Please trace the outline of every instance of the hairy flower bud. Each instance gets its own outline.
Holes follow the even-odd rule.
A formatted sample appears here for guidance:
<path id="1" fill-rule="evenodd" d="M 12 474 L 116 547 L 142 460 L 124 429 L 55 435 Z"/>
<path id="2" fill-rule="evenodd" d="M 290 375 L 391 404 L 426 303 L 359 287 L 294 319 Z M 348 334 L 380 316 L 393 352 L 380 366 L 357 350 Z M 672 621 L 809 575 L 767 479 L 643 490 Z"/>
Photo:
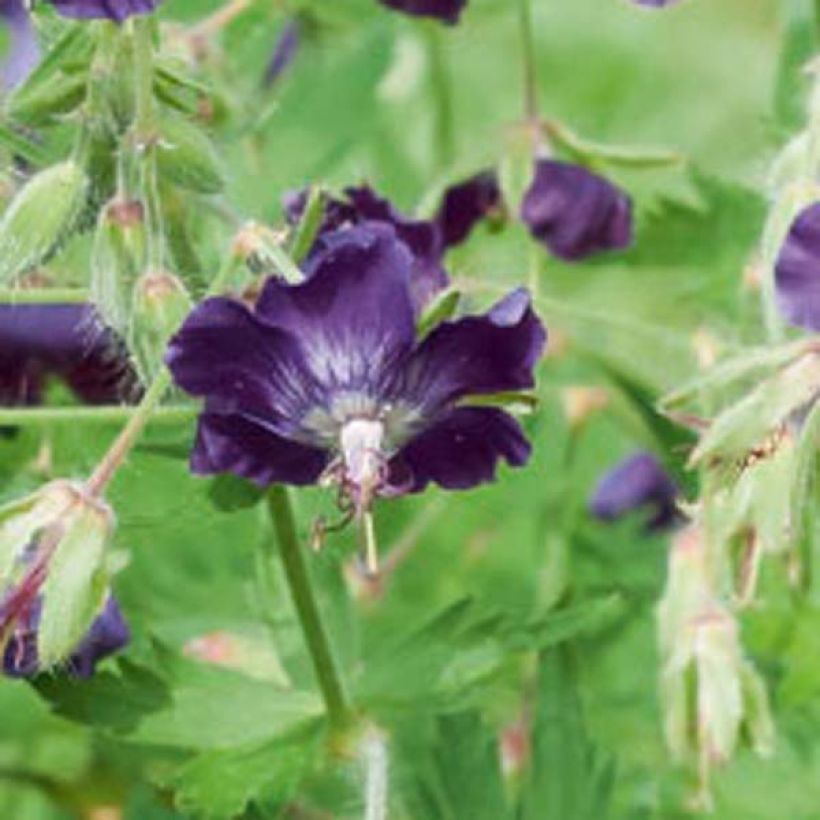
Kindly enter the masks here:
<path id="1" fill-rule="evenodd" d="M 144 207 L 141 201 L 123 198 L 116 198 L 109 201 L 100 213 L 95 234 L 91 263 L 91 287 L 92 301 L 107 324 L 122 334 L 128 327 L 131 308 L 130 299 L 130 288 L 137 278 L 144 264 L 146 241 L 144 218 Z"/>
<path id="2" fill-rule="evenodd" d="M 225 183 L 224 172 L 220 161 L 210 140 L 198 126 L 180 117 L 167 117 L 161 124 L 157 155 L 158 168 L 162 178 L 167 179 L 186 189 L 203 194 L 216 194 L 223 190 Z"/>
<path id="3" fill-rule="evenodd" d="M 191 298 L 181 280 L 169 272 L 158 271 L 144 273 L 135 284 L 129 345 L 135 357 L 138 370 L 144 381 L 150 380 L 162 362 L 168 340 L 177 330 L 192 308 Z"/>
<path id="4" fill-rule="evenodd" d="M 7 642 L 21 630 L 30 631 L 35 611 L 37 619 L 36 649 L 40 667 L 47 668 L 66 659 L 81 641 L 100 609 L 107 594 L 108 578 L 105 563 L 105 549 L 114 526 L 114 515 L 105 502 L 89 496 L 81 485 L 61 480 L 49 483 L 30 496 L 6 506 L 0 513 L 0 636 Z"/>
<path id="5" fill-rule="evenodd" d="M 42 262 L 60 246 L 71 230 L 81 212 L 88 184 L 87 176 L 80 166 L 72 160 L 67 160 L 43 170 L 33 177 L 13 200 L 0 221 L 0 283 Z"/>

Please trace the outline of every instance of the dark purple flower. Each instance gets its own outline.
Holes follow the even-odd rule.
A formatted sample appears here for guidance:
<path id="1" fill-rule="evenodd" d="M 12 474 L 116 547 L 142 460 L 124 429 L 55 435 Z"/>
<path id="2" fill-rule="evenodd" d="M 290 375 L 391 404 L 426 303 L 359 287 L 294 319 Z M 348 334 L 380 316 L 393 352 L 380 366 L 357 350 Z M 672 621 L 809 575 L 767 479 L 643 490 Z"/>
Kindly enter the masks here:
<path id="1" fill-rule="evenodd" d="M 601 478 L 589 503 L 591 513 L 602 520 L 615 520 L 638 508 L 649 508 L 652 516 L 647 523 L 647 528 L 653 530 L 662 528 L 674 523 L 678 516 L 675 503 L 677 488 L 656 458 L 649 452 L 638 452 L 620 462 Z"/>
<path id="2" fill-rule="evenodd" d="M 88 19 L 103 18 L 121 22 L 134 15 L 151 13 L 162 0 L 48 0 L 61 15 L 73 18 Z"/>
<path id="3" fill-rule="evenodd" d="M 419 491 L 432 481 L 446 488 L 461 489 L 492 480 L 500 457 L 515 467 L 525 464 L 531 449 L 516 420 L 497 409 L 459 406 L 467 396 L 526 389 L 533 385 L 533 370 L 547 338 L 524 290 L 514 291 L 485 314 L 442 323 L 418 343 L 412 294 L 413 256 L 388 224 L 367 223 L 322 236 L 322 247 L 305 264 L 306 282 L 294 286 L 269 278 L 254 311 L 229 298 L 209 298 L 195 309 L 171 342 L 167 361 L 179 386 L 206 400 L 191 461 L 195 474 L 233 472 L 263 486 L 275 482 L 303 485 L 320 481 L 339 485 L 347 498 L 362 510 L 374 497 Z"/>
<path id="4" fill-rule="evenodd" d="M 671 5 L 679 1 L 677 0 L 633 0 L 636 4 L 649 7 L 654 7 L 659 8 Z"/>
<path id="5" fill-rule="evenodd" d="M 417 16 L 438 18 L 444 22 L 452 24 L 456 23 L 467 4 L 467 0 L 379 0 L 383 5 L 410 15 Z"/>
<path id="6" fill-rule="evenodd" d="M 88 632 L 66 662 L 65 667 L 67 672 L 74 677 L 85 678 L 92 676 L 98 662 L 124 648 L 130 642 L 130 630 L 114 597 L 109 596 L 101 612 L 93 622 Z M 8 677 L 26 678 L 33 677 L 40 671 L 37 653 L 37 632 L 40 615 L 39 602 L 25 617 L 19 620 L 5 648 L 3 656 L 3 673 Z"/>
<path id="7" fill-rule="evenodd" d="M 792 224 L 781 248 L 775 266 L 776 297 L 780 311 L 790 324 L 816 332 L 820 330 L 820 201 L 803 209 Z"/>
<path id="8" fill-rule="evenodd" d="M 293 18 L 286 23 L 277 39 L 272 56 L 266 70 L 264 79 L 266 85 L 272 85 L 290 66 L 298 53 L 300 42 L 301 26 L 298 18 Z"/>
<path id="9" fill-rule="evenodd" d="M 44 384 L 49 375 L 63 379 L 84 402 L 90 404 L 116 403 L 124 399 L 133 399 L 139 391 L 139 384 L 121 341 L 101 325 L 92 307 L 80 304 L 19 305 L 0 305 L 0 405 L 13 406 L 41 403 Z"/>
<path id="10" fill-rule="evenodd" d="M 578 165 L 551 160 L 541 160 L 537 162 L 534 179 L 522 202 L 520 214 L 533 236 L 544 243 L 554 255 L 568 261 L 579 260 L 597 252 L 625 248 L 632 241 L 632 211 L 630 198 L 607 180 Z"/>
<path id="11" fill-rule="evenodd" d="M 8 29 L 10 42 L 9 51 L 2 67 L 2 85 L 8 89 L 14 88 L 24 80 L 39 61 L 39 47 L 31 20 L 22 0 L 0 0 L 0 17 Z"/>
<path id="12" fill-rule="evenodd" d="M 490 169 L 450 187 L 445 192 L 436 219 L 444 245 L 448 247 L 458 245 L 468 237 L 477 223 L 484 219 L 501 212 L 503 208 L 502 197 L 496 173 Z"/>
<path id="13" fill-rule="evenodd" d="M 323 249 L 322 237 L 341 228 L 372 222 L 382 223 L 391 227 L 412 256 L 413 268 L 411 276 L 411 288 L 414 305 L 419 312 L 435 294 L 447 286 L 448 278 L 442 262 L 444 248 L 438 225 L 432 221 L 412 219 L 403 214 L 386 199 L 378 195 L 370 186 L 363 186 L 345 188 L 344 199 L 331 197 L 326 198 L 323 221 L 319 233 L 319 238 L 310 255 L 321 254 Z M 299 191 L 285 195 L 284 202 L 286 216 L 292 224 L 297 223 L 305 207 L 307 191 Z"/>

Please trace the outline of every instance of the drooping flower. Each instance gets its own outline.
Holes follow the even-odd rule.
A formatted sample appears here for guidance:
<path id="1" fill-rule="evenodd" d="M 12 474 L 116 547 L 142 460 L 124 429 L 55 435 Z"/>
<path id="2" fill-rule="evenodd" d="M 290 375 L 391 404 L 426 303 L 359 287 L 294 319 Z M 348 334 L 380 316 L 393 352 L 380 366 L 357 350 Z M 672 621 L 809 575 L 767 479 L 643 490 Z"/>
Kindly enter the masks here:
<path id="1" fill-rule="evenodd" d="M 429 17 L 436 18 L 451 25 L 457 23 L 461 14 L 466 7 L 468 0 L 379 0 L 384 5 L 398 11 L 414 16 Z"/>
<path id="2" fill-rule="evenodd" d="M 536 163 L 535 175 L 521 205 L 520 216 L 534 237 L 545 244 L 555 256 L 568 261 L 581 260 L 596 252 L 626 248 L 632 240 L 632 209 L 629 197 L 606 179 L 578 165 L 554 160 L 541 160 Z"/>
<path id="3" fill-rule="evenodd" d="M 501 192 L 496 173 L 491 170 L 486 170 L 446 189 L 436 219 L 445 247 L 451 247 L 459 244 L 466 240 L 476 225 L 484 219 L 501 212 L 503 208 Z"/>
<path id="4" fill-rule="evenodd" d="M 676 504 L 677 488 L 653 454 L 646 452 L 638 452 L 622 460 L 604 475 L 599 482 L 589 503 L 590 512 L 602 520 L 615 520 L 634 510 L 647 507 L 651 514 L 646 526 L 651 530 L 661 529 L 674 523 L 678 518 Z"/>
<path id="5" fill-rule="evenodd" d="M 323 248 L 322 237 L 343 228 L 355 226 L 364 223 L 383 223 L 393 229 L 397 237 L 406 247 L 412 257 L 411 289 L 414 305 L 419 312 L 435 294 L 447 286 L 448 278 L 442 261 L 445 250 L 438 224 L 431 221 L 411 218 L 402 213 L 385 198 L 381 197 L 368 185 L 345 188 L 343 198 L 327 197 L 324 206 L 324 215 L 317 242 L 311 254 L 322 253 Z M 286 217 L 293 224 L 297 223 L 306 204 L 307 190 L 286 194 L 284 202 Z"/>
<path id="6" fill-rule="evenodd" d="M 22 0 L 0 0 L 0 16 L 9 33 L 9 50 L 2 66 L 2 85 L 7 89 L 14 88 L 24 80 L 38 62 L 40 54 L 37 40 L 31 20 Z"/>
<path id="7" fill-rule="evenodd" d="M 271 85 L 277 81 L 293 62 L 299 50 L 301 35 L 301 26 L 298 18 L 294 17 L 286 23 L 277 39 L 268 65 L 265 73 L 264 80 L 266 85 Z"/>
<path id="8" fill-rule="evenodd" d="M 115 598 L 110 594 L 85 636 L 64 663 L 65 670 L 74 677 L 87 678 L 94 674 L 97 663 L 123 649 L 130 641 L 130 631 Z M 5 675 L 10 677 L 25 678 L 33 677 L 41 671 L 37 649 L 37 637 L 41 608 L 38 602 L 20 623 L 4 649 L 2 669 Z"/>
<path id="9" fill-rule="evenodd" d="M 270 278 L 253 310 L 228 298 L 213 298 L 200 303 L 171 342 L 167 361 L 180 387 L 206 400 L 191 460 L 192 471 L 202 475 L 231 471 L 262 486 L 276 482 L 304 485 L 321 481 L 339 486 L 345 498 L 361 510 L 376 497 L 420 491 L 431 481 L 449 489 L 465 489 L 493 479 L 500 458 L 517 467 L 526 463 L 531 449 L 517 421 L 500 409 L 463 405 L 467 397 L 531 388 L 534 368 L 547 338 L 524 290 L 513 291 L 486 314 L 442 323 L 421 342 L 417 341 L 412 286 L 415 259 L 390 225 L 367 223 L 322 236 L 322 247 L 305 264 L 306 281 L 294 286 Z"/>
<path id="10" fill-rule="evenodd" d="M 56 377 L 65 381 L 82 401 L 89 404 L 107 404 L 135 398 L 140 390 L 138 380 L 121 341 L 101 325 L 92 307 L 80 304 L 8 304 L 0 306 L 0 406 L 33 405 L 41 402 L 44 385 L 48 377 Z"/>
<path id="11" fill-rule="evenodd" d="M 802 210 L 792 224 L 776 260 L 775 273 L 777 303 L 782 314 L 790 324 L 816 332 L 820 330 L 820 202 L 816 202 Z"/>
<path id="12" fill-rule="evenodd" d="M 83 19 L 108 19 L 121 22 L 134 15 L 152 13 L 162 0 L 48 0 L 60 14 L 67 17 Z"/>

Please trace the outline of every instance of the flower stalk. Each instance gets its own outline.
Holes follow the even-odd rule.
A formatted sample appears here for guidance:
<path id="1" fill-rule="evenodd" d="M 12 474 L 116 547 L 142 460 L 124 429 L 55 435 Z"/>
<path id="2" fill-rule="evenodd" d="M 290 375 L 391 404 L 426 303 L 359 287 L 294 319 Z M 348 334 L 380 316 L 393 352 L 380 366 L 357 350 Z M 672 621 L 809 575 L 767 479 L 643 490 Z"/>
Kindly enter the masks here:
<path id="1" fill-rule="evenodd" d="M 335 732 L 342 732 L 349 728 L 353 719 L 353 710 L 333 651 L 332 644 L 321 614 L 297 532 L 296 522 L 288 489 L 281 485 L 272 485 L 267 497 L 268 507 L 288 585 L 326 708 L 331 729 Z"/>
<path id="2" fill-rule="evenodd" d="M 519 25 L 521 44 L 524 111 L 525 121 L 532 123 L 537 122 L 539 115 L 537 73 L 530 0 L 518 0 Z"/>
<path id="3" fill-rule="evenodd" d="M 440 169 L 446 169 L 452 162 L 455 151 L 453 101 L 451 84 L 441 32 L 434 26 L 426 26 L 428 58 L 430 63 L 431 83 L 434 105 L 434 144 L 436 151 L 436 161 Z"/>

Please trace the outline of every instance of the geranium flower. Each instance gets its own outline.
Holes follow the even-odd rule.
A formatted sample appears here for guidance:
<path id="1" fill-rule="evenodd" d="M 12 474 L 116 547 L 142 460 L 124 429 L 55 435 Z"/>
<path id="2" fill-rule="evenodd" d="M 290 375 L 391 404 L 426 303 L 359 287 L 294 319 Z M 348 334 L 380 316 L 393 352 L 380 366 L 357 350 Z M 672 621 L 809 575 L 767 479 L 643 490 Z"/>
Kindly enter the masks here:
<path id="1" fill-rule="evenodd" d="M 48 0 L 60 14 L 66 17 L 85 19 L 105 18 L 120 22 L 134 15 L 151 13 L 162 0 Z"/>
<path id="2" fill-rule="evenodd" d="M 429 17 L 436 18 L 451 25 L 457 23 L 461 14 L 466 7 L 468 0 L 379 0 L 384 5 L 398 11 L 414 16 Z"/>
<path id="3" fill-rule="evenodd" d="M 638 452 L 622 460 L 604 475 L 598 484 L 589 503 L 590 511 L 598 518 L 608 521 L 617 519 L 634 510 L 645 508 L 650 510 L 651 516 L 646 525 L 649 530 L 661 529 L 674 523 L 679 518 L 676 506 L 677 488 L 653 454 L 646 452 Z"/>
<path id="4" fill-rule="evenodd" d="M 65 670 L 74 677 L 87 678 L 92 676 L 98 662 L 124 648 L 130 641 L 130 630 L 114 597 L 109 595 L 102 610 L 93 622 L 85 636 L 64 664 Z M 4 650 L 2 668 L 5 676 L 25 678 L 33 677 L 41 671 L 37 653 L 37 632 L 40 614 L 40 605 L 35 605 L 23 620 L 19 621 Z"/>
<path id="5" fill-rule="evenodd" d="M 269 278 L 254 310 L 228 298 L 211 298 L 198 305 L 170 344 L 167 362 L 181 388 L 206 399 L 190 464 L 197 474 L 232 472 L 263 486 L 275 482 L 302 485 L 320 482 L 336 484 L 357 510 L 367 509 L 374 498 L 421 490 L 431 481 L 449 489 L 465 489 L 493 479 L 499 458 L 519 467 L 527 461 L 531 448 L 516 420 L 498 408 L 463 405 L 468 397 L 526 389 L 533 386 L 533 369 L 544 348 L 546 332 L 531 308 L 528 293 L 517 289 L 484 314 L 442 323 L 421 341 L 416 338 L 413 277 L 420 275 L 406 244 L 385 224 L 367 223 L 323 236 L 321 248 L 305 263 L 306 282 L 294 286 Z"/>
<path id="6" fill-rule="evenodd" d="M 776 295 L 779 309 L 789 324 L 816 332 L 820 331 L 820 203 L 813 203 L 801 211 L 792 224 L 781 248 L 775 266 Z"/>
<path id="7" fill-rule="evenodd" d="M 7 89 L 14 88 L 24 80 L 38 62 L 40 52 L 33 26 L 22 0 L 0 0 L 0 17 L 9 31 L 9 50 L 2 67 L 2 85 Z"/>
<path id="8" fill-rule="evenodd" d="M 632 242 L 632 209 L 629 197 L 607 180 L 581 166 L 554 160 L 539 160 L 536 165 L 534 178 L 521 204 L 520 215 L 534 237 L 545 244 L 555 256 L 568 261 L 578 261 L 597 252 L 625 248 Z"/>
<path id="9" fill-rule="evenodd" d="M 0 405 L 12 406 L 40 404 L 46 380 L 51 376 L 64 380 L 85 404 L 109 404 L 135 398 L 139 392 L 139 383 L 123 344 L 111 331 L 102 326 L 92 307 L 80 304 L 0 304 Z"/>

